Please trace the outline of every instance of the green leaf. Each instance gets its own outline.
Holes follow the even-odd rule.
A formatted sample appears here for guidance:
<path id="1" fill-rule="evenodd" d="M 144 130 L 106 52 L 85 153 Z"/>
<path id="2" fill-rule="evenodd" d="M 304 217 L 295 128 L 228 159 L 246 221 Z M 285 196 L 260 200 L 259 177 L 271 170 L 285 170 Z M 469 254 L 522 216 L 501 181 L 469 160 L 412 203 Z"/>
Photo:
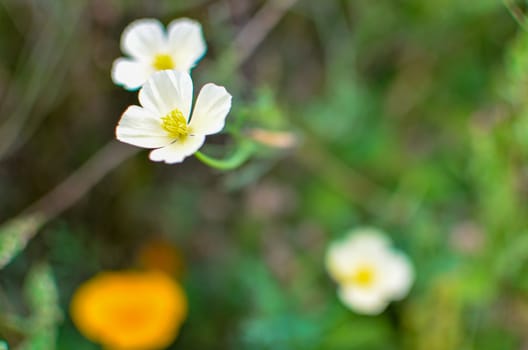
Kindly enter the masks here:
<path id="1" fill-rule="evenodd" d="M 321 332 L 321 328 L 317 321 L 308 319 L 302 315 L 284 313 L 279 315 L 268 317 L 258 317 L 246 320 L 242 325 L 242 340 L 248 349 L 272 349 L 276 350 L 283 349 L 313 349 L 316 345 Z"/>
<path id="2" fill-rule="evenodd" d="M 62 317 L 58 304 L 58 293 L 51 269 L 45 264 L 39 264 L 30 271 L 26 284 L 26 295 L 31 312 L 30 323 L 31 334 L 22 344 L 18 349 L 21 350 L 54 350 L 56 346 L 57 330 L 56 328 Z"/>

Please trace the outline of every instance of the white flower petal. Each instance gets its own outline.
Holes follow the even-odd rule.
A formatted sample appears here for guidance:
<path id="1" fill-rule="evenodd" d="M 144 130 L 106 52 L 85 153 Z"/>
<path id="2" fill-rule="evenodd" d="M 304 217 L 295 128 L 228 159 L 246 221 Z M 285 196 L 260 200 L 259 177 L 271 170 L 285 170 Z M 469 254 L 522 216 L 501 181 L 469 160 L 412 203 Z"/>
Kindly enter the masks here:
<path id="1" fill-rule="evenodd" d="M 407 295 L 411 287 L 414 280 L 414 270 L 408 258 L 404 255 L 400 253 L 392 252 L 390 256 L 386 259 L 385 274 L 386 275 L 382 282 L 385 284 L 384 288 L 389 297 L 393 300 L 397 300 L 401 299 Z"/>
<path id="2" fill-rule="evenodd" d="M 170 52 L 176 64 L 176 69 L 180 70 L 189 71 L 204 55 L 206 51 L 206 44 L 203 36 L 201 24 L 187 18 L 182 18 L 171 22 L 168 27 L 168 43 Z"/>
<path id="3" fill-rule="evenodd" d="M 380 266 L 390 251 L 390 241 L 376 230 L 365 228 L 361 228 L 351 231 L 345 238 L 332 243 L 328 248 L 326 256 L 326 265 L 329 272 L 333 279 L 339 282 L 354 275 L 358 268 L 369 266 L 373 268 L 377 271 L 383 271 L 384 266 Z"/>
<path id="4" fill-rule="evenodd" d="M 371 252 L 384 252 L 391 247 L 390 246 L 391 243 L 389 238 L 381 231 L 375 228 L 366 227 L 362 227 L 350 231 L 345 239 L 345 243 L 355 247 L 357 250 L 370 253 Z"/>
<path id="5" fill-rule="evenodd" d="M 160 119 L 149 110 L 136 106 L 130 106 L 123 114 L 116 128 L 116 137 L 120 141 L 144 148 L 154 148 L 166 146 L 172 141 L 167 132 L 162 129 Z"/>
<path id="6" fill-rule="evenodd" d="M 336 281 L 340 281 L 353 273 L 356 269 L 359 263 L 357 256 L 353 253 L 355 252 L 346 248 L 349 248 L 338 242 L 335 242 L 330 245 L 327 251 L 326 258 L 326 266 L 329 273 L 332 278 Z"/>
<path id="7" fill-rule="evenodd" d="M 152 74 L 153 70 L 150 66 L 140 62 L 124 58 L 119 58 L 114 61 L 112 68 L 112 79 L 115 84 L 123 86 L 128 90 L 135 90 L 141 87 L 149 77 Z"/>
<path id="8" fill-rule="evenodd" d="M 338 295 L 341 301 L 352 310 L 359 313 L 371 315 L 376 315 L 382 313 L 389 303 L 382 296 L 374 291 L 366 291 L 352 287 L 344 286 L 338 290 Z"/>
<path id="9" fill-rule="evenodd" d="M 124 30 L 121 39 L 121 47 L 122 51 L 135 58 L 145 61 L 151 61 L 156 54 L 165 51 L 167 47 L 167 38 L 162 24 L 157 19 L 142 19 L 131 22 Z"/>
<path id="10" fill-rule="evenodd" d="M 225 123 L 225 119 L 231 107 L 231 102 L 232 96 L 227 92 L 225 88 L 211 83 L 209 83 L 202 88 L 197 99 L 191 120 L 189 125 L 195 132 L 208 135 L 217 133 L 223 129 Z"/>
<path id="11" fill-rule="evenodd" d="M 147 81 L 139 93 L 139 100 L 141 105 L 146 108 L 157 113 L 160 118 L 166 115 L 175 109 L 179 109 L 188 120 L 189 118 L 192 101 L 193 87 L 191 78 L 188 73 L 167 70 L 154 73 Z"/>
<path id="12" fill-rule="evenodd" d="M 189 135 L 183 142 L 178 140 L 171 144 L 162 148 L 157 149 L 152 151 L 149 156 L 151 160 L 156 161 L 163 161 L 168 164 L 182 162 L 184 158 L 193 154 L 202 146 L 205 140 L 205 135 Z"/>

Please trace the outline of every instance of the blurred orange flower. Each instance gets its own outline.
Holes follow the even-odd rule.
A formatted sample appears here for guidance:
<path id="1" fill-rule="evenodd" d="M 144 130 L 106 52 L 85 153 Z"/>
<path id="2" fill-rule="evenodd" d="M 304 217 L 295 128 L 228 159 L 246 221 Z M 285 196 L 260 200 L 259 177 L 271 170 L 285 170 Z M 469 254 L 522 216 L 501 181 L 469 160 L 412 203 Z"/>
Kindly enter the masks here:
<path id="1" fill-rule="evenodd" d="M 121 272 L 103 272 L 81 285 L 74 294 L 70 307 L 71 316 L 78 329 L 89 339 L 113 350 L 156 350 L 166 348 L 176 336 L 187 314 L 187 301 L 183 290 L 175 281 L 161 272 L 153 271 L 138 272 L 132 271 Z"/>

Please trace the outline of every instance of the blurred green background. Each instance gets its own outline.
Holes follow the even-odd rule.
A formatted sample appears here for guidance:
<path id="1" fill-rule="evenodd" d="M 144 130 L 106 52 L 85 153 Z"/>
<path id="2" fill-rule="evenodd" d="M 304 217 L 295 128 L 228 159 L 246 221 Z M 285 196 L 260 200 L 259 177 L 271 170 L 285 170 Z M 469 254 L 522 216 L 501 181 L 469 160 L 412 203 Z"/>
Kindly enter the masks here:
<path id="1" fill-rule="evenodd" d="M 171 349 L 341 349 L 345 350 L 404 349 L 527 349 L 528 343 L 528 35 L 499 0 L 460 1 L 450 0 L 301 0 L 284 10 L 285 1 L 229 0 L 0 0 L 0 223 L 0 256 L 21 250 L 20 236 L 37 234 L 0 273 L 0 337 L 22 349 L 99 350 L 76 330 L 68 315 L 69 300 L 76 287 L 99 271 L 137 267 L 137 253 L 144 244 L 161 238 L 175 245 L 185 261 L 181 279 L 189 298 L 190 313 Z M 150 162 L 145 150 L 128 158 L 123 156 L 132 146 L 118 147 L 118 162 L 101 172 L 108 175 L 88 186 L 88 193 L 49 221 L 25 209 L 56 186 L 114 138 L 114 128 L 126 106 L 137 103 L 137 96 L 111 84 L 111 61 L 120 56 L 119 41 L 122 30 L 132 19 L 156 17 L 166 24 L 178 17 L 192 17 L 202 23 L 209 53 L 193 72 L 196 87 L 211 81 L 224 86 L 235 96 L 228 124 L 291 132 L 299 139 L 294 149 L 264 149 L 236 171 L 218 172 L 191 158 L 176 166 Z M 383 228 L 415 264 L 417 278 L 410 295 L 379 316 L 360 316 L 341 305 L 323 264 L 327 243 L 359 224 Z M 234 41 L 246 24 L 256 20 L 268 25 L 245 37 L 244 45 L 259 44 L 242 63 Z M 214 136 L 205 147 L 211 153 L 230 142 L 228 137 Z M 514 8 L 520 19 L 527 2 L 522 0 Z M 60 205 L 62 196 L 52 198 Z"/>

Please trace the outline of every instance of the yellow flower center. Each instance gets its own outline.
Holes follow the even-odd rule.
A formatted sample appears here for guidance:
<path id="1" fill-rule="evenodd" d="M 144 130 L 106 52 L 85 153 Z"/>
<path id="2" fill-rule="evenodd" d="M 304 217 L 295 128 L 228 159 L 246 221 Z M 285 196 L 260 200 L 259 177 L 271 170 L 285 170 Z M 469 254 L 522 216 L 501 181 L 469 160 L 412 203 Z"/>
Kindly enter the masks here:
<path id="1" fill-rule="evenodd" d="M 157 70 L 167 70 L 174 69 L 175 65 L 173 60 L 171 56 L 167 54 L 159 54 L 154 57 L 152 64 L 152 66 Z"/>
<path id="2" fill-rule="evenodd" d="M 178 139 L 184 139 L 190 134 L 190 130 L 187 123 L 186 119 L 180 110 L 175 109 L 161 119 L 162 121 L 162 128 L 168 133 L 171 138 Z"/>
<path id="3" fill-rule="evenodd" d="M 357 285 L 361 287 L 367 287 L 371 286 L 374 281 L 375 277 L 375 273 L 374 269 L 370 266 L 362 266 L 353 274 L 352 278 L 352 282 Z"/>

